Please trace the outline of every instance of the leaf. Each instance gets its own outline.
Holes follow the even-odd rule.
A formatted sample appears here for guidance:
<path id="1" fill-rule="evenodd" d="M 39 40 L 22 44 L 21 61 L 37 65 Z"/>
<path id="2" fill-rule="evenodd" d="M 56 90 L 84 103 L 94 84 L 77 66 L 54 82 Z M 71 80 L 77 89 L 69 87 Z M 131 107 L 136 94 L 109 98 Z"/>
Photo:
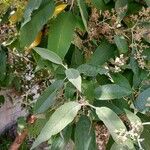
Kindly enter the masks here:
<path id="1" fill-rule="evenodd" d="M 5 79 L 6 73 L 6 65 L 7 57 L 6 53 L 1 46 L 0 44 L 0 81 L 3 81 Z"/>
<path id="2" fill-rule="evenodd" d="M 142 24 L 142 25 L 145 30 L 144 34 L 143 32 L 143 37 L 146 42 L 150 43 L 150 32 L 149 34 L 150 28 L 150 22 L 146 22 Z"/>
<path id="3" fill-rule="evenodd" d="M 71 68 L 69 70 L 68 68 L 65 72 L 68 79 L 81 93 L 81 77 L 79 71 L 75 69 Z"/>
<path id="4" fill-rule="evenodd" d="M 77 114 L 78 112 L 81 108 L 81 104 L 80 104 L 76 102 L 70 102 L 66 103 L 58 108 L 52 115 L 49 120 L 45 125 L 40 134 L 37 138 L 33 144 L 32 148 L 30 149 L 33 149 L 41 143 L 45 141 L 46 141 L 52 137 L 50 136 L 52 136 L 58 133 L 63 129 L 70 123 L 71 123 Z"/>
<path id="5" fill-rule="evenodd" d="M 0 95 L 0 107 L 4 104 L 5 100 L 5 97 L 2 95 Z"/>
<path id="6" fill-rule="evenodd" d="M 54 104 L 56 99 L 58 90 L 62 88 L 63 84 L 63 81 L 61 80 L 57 80 L 59 81 L 56 81 L 53 83 L 47 88 L 45 88 L 47 89 L 43 91 L 42 95 L 38 98 L 36 103 L 35 104 L 34 109 L 34 113 L 42 113 L 48 109 L 48 108 Z"/>
<path id="7" fill-rule="evenodd" d="M 80 65 L 83 64 L 84 60 L 84 57 L 82 51 L 81 51 L 77 48 L 75 46 L 74 51 L 72 55 L 71 62 L 71 66 L 73 66 L 75 68 Z M 70 60 L 69 57 L 68 60 Z"/>
<path id="8" fill-rule="evenodd" d="M 87 76 L 93 76 L 91 77 L 96 76 L 98 75 L 96 74 L 101 74 L 99 75 L 103 74 L 107 74 L 108 72 L 108 70 L 103 68 L 98 67 L 93 65 L 87 64 L 83 64 L 81 65 L 77 68 L 80 73 L 82 73 Z"/>
<path id="9" fill-rule="evenodd" d="M 82 91 L 85 96 L 86 100 L 90 102 L 91 104 L 95 99 L 95 95 L 94 90 L 96 86 L 96 82 L 93 80 L 88 81 L 90 80 L 84 80 L 84 82 L 82 84 Z"/>
<path id="10" fill-rule="evenodd" d="M 23 18 L 24 18 L 24 22 L 22 23 L 22 27 L 23 26 L 31 20 L 31 18 L 33 11 L 37 10 L 40 6 L 42 2 L 42 0 L 30 0 L 28 3 L 28 4 L 25 10 Z"/>
<path id="11" fill-rule="evenodd" d="M 36 47 L 34 48 L 33 48 L 42 58 L 50 61 L 56 64 L 63 65 L 62 59 L 55 53 L 54 52 L 44 48 Z"/>
<path id="12" fill-rule="evenodd" d="M 146 112 L 149 111 L 150 103 L 149 105 L 150 101 L 150 88 L 149 88 L 145 90 L 141 93 L 139 95 L 134 103 L 135 107 L 140 111 L 142 112 Z"/>
<path id="13" fill-rule="evenodd" d="M 106 127 L 107 127 L 115 142 L 118 143 L 119 141 L 118 136 L 116 131 L 119 130 L 119 131 L 124 130 L 126 131 L 126 127 L 125 126 L 121 120 L 117 115 L 117 114 L 113 112 L 110 108 L 104 107 L 99 107 L 101 108 L 96 107 L 96 113 L 98 116 L 100 120 L 102 120 Z"/>
<path id="14" fill-rule="evenodd" d="M 99 10 L 106 10 L 107 9 L 106 5 L 103 0 L 91 0 L 91 2 L 94 6 L 95 7 Z"/>
<path id="15" fill-rule="evenodd" d="M 95 89 L 95 98 L 99 100 L 106 100 L 115 99 L 119 99 L 123 97 L 127 96 L 131 94 L 131 91 L 126 88 L 120 86 L 116 84 L 108 84 L 106 85 L 100 86 Z"/>
<path id="16" fill-rule="evenodd" d="M 110 0 L 104 0 L 104 1 L 106 4 L 110 2 Z"/>
<path id="17" fill-rule="evenodd" d="M 131 140 L 129 139 L 124 140 L 126 141 L 122 141 L 122 138 L 119 138 L 119 134 L 118 136 L 117 131 L 122 131 L 126 132 L 127 131 L 125 126 L 121 120 L 117 115 L 117 114 L 110 109 L 106 107 L 99 107 L 101 108 L 96 107 L 96 113 L 98 116 L 100 120 L 102 120 L 105 125 L 108 129 L 112 137 L 117 144 L 121 144 L 123 146 L 127 146 L 131 149 L 135 147 L 134 146 Z"/>
<path id="18" fill-rule="evenodd" d="M 128 51 L 128 45 L 127 41 L 123 36 L 115 35 L 114 38 L 115 42 L 120 53 L 120 54 L 125 53 L 129 52 Z"/>
<path id="19" fill-rule="evenodd" d="M 129 120 L 131 124 L 132 125 L 136 125 L 134 124 L 139 125 L 140 125 L 140 130 L 136 131 L 136 133 L 139 133 L 137 134 L 142 133 L 143 129 L 142 122 L 141 120 L 137 115 L 126 109 L 125 110 L 126 115 Z"/>
<path id="20" fill-rule="evenodd" d="M 150 144 L 149 140 L 150 138 L 150 125 L 146 125 L 145 124 L 144 129 L 140 137 L 142 139 L 144 139 L 141 144 L 143 149 L 145 150 L 149 150 Z M 150 117 L 147 115 L 146 115 L 139 113 L 138 115 L 141 119 L 143 123 L 150 122 Z"/>
<path id="21" fill-rule="evenodd" d="M 127 0 L 117 0 L 115 3 L 115 9 L 117 13 L 118 17 L 118 23 L 120 23 L 125 16 L 127 12 L 128 2 Z"/>
<path id="22" fill-rule="evenodd" d="M 70 140 L 72 132 L 72 126 L 69 126 L 69 125 L 64 129 L 63 130 L 58 136 L 54 137 L 54 140 L 52 141 L 51 150 L 63 150 L 66 149 L 64 148 L 68 146 L 66 145 L 71 143 L 69 142 L 72 140 Z"/>
<path id="23" fill-rule="evenodd" d="M 115 50 L 113 45 L 109 44 L 107 41 L 103 41 L 98 47 L 95 51 L 90 60 L 88 63 L 96 66 L 103 65 L 108 59 L 109 61 L 109 59 L 114 57 L 114 50 Z"/>
<path id="24" fill-rule="evenodd" d="M 129 148 L 126 144 L 125 146 L 121 144 L 114 143 L 111 148 L 110 150 L 137 150 L 135 148 L 129 149 Z"/>
<path id="25" fill-rule="evenodd" d="M 73 38 L 74 29 L 76 24 L 75 21 L 75 19 L 72 13 L 70 12 L 67 12 L 60 14 L 52 23 L 49 30 L 48 45 L 48 49 L 52 50 L 53 51 L 57 54 L 62 58 L 64 58 L 71 44 L 71 42 Z"/>
<path id="26" fill-rule="evenodd" d="M 26 47 L 30 46 L 32 42 L 33 42 L 37 35 L 41 30 L 48 20 L 50 18 L 53 16 L 54 8 L 54 2 L 53 0 L 49 1 L 50 0 L 43 0 L 39 8 L 34 12 L 29 22 L 28 22 L 21 27 L 20 34 L 20 43 L 22 47 L 23 47 L 27 46 Z"/>
<path id="27" fill-rule="evenodd" d="M 128 78 L 126 78 L 122 75 L 118 73 L 119 74 L 112 74 L 111 76 L 115 84 L 117 84 L 122 87 L 126 88 L 132 92 L 132 90 L 128 80 L 126 79 Z"/>
<path id="28" fill-rule="evenodd" d="M 85 28 L 87 32 L 88 30 L 87 26 L 88 16 L 88 12 L 87 11 L 85 2 L 82 0 L 77 0 L 78 5 L 80 10 L 81 15 Z"/>
<path id="29" fill-rule="evenodd" d="M 96 150 L 96 144 L 95 133 L 92 127 L 91 122 L 87 116 L 81 116 L 76 126 L 75 133 L 75 149 L 78 150 Z"/>
<path id="30" fill-rule="evenodd" d="M 54 16 L 56 16 L 64 10 L 67 6 L 67 4 L 63 4 L 63 3 L 55 7 Z"/>
<path id="31" fill-rule="evenodd" d="M 149 8 L 150 6 L 150 0 L 145 0 L 146 3 Z"/>

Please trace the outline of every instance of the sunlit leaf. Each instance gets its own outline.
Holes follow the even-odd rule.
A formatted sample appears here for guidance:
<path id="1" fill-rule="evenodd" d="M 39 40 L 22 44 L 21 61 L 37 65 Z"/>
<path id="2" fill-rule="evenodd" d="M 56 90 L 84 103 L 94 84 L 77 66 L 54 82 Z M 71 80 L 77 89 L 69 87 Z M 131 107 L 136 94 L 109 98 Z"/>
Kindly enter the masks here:
<path id="1" fill-rule="evenodd" d="M 41 143 L 45 141 L 46 141 L 52 137 L 50 136 L 52 136 L 58 133 L 62 130 L 70 123 L 71 123 L 77 114 L 81 107 L 81 104 L 80 104 L 76 102 L 69 102 L 67 103 L 66 103 L 58 108 L 52 115 L 49 120 L 45 125 L 40 134 L 37 138 L 33 144 L 32 148 L 30 149 L 33 149 Z"/>
<path id="2" fill-rule="evenodd" d="M 75 69 L 71 68 L 69 70 L 68 68 L 65 72 L 68 79 L 81 93 L 81 77 L 79 71 Z"/>
<path id="3" fill-rule="evenodd" d="M 127 131 L 125 126 L 121 120 L 117 115 L 116 113 L 115 113 L 110 109 L 106 107 L 102 107 L 98 108 L 97 106 L 96 111 L 96 113 L 98 116 L 100 120 L 102 120 L 105 125 L 108 129 L 115 142 L 118 144 L 122 143 L 122 145 L 126 145 L 130 148 L 134 148 L 133 143 L 129 140 L 127 139 L 123 142 L 121 142 L 122 138 L 119 138 L 118 133 L 118 131 L 122 131 L 126 132 Z"/>
<path id="4" fill-rule="evenodd" d="M 55 53 L 54 52 L 44 48 L 36 47 L 34 49 L 42 58 L 50 61 L 56 64 L 63 65 L 62 59 Z"/>
<path id="5" fill-rule="evenodd" d="M 119 99 L 123 97 L 127 96 L 131 94 L 131 91 L 128 89 L 124 87 L 119 86 L 121 85 L 113 84 L 106 84 L 108 85 L 103 85 L 96 88 L 95 91 L 95 98 L 101 100 L 108 100 L 115 99 Z"/>

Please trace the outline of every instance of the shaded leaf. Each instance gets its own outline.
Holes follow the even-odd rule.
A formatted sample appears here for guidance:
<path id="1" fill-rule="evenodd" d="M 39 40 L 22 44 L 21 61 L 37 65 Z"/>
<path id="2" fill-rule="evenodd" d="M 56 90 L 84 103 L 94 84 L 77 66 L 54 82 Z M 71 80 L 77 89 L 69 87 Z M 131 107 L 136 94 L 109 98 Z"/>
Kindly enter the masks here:
<path id="1" fill-rule="evenodd" d="M 128 2 L 127 0 L 117 0 L 115 3 L 115 9 L 117 13 L 118 17 L 118 23 L 120 23 L 125 16 L 127 12 Z"/>
<path id="2" fill-rule="evenodd" d="M 110 2 L 110 0 L 104 0 L 104 1 L 106 4 Z"/>
<path id="3" fill-rule="evenodd" d="M 72 131 L 72 126 L 69 125 L 65 128 L 64 128 L 58 136 L 54 137 L 54 139 L 51 146 L 51 150 L 64 150 L 69 141 L 71 137 Z"/>
<path id="4" fill-rule="evenodd" d="M 126 79 L 128 78 L 126 78 L 122 75 L 118 73 L 119 74 L 112 74 L 111 76 L 115 84 L 119 84 L 118 85 L 126 88 L 132 92 L 132 90 L 128 80 Z"/>
<path id="5" fill-rule="evenodd" d="M 76 24 L 75 23 L 75 19 L 72 13 L 70 12 L 66 12 L 61 14 L 52 22 L 52 23 L 49 30 L 48 45 L 48 49 L 52 50 L 53 51 L 57 54 L 62 58 L 64 58 L 64 57 L 68 51 L 69 48 L 71 44 L 71 42 L 73 38 L 74 29 Z"/>
<path id="6" fill-rule="evenodd" d="M 128 45 L 127 41 L 123 36 L 115 35 L 114 38 L 115 42 L 120 53 L 120 54 L 128 52 Z"/>
<path id="7" fill-rule="evenodd" d="M 94 66 L 98 65 L 96 66 L 103 65 L 108 59 L 109 61 L 109 59 L 114 57 L 114 50 L 115 50 L 113 45 L 107 42 L 108 41 L 103 41 L 97 48 L 91 58 L 89 62 L 89 64 L 96 65 Z"/>
<path id="8" fill-rule="evenodd" d="M 88 13 L 86 7 L 85 1 L 81 0 L 77 0 L 78 5 L 80 10 L 81 16 L 86 30 L 88 31 L 87 25 L 88 17 Z"/>
<path id="9" fill-rule="evenodd" d="M 33 149 L 41 143 L 45 141 L 46 141 L 51 138 L 51 136 L 56 134 L 60 132 L 63 129 L 70 123 L 71 123 L 77 114 L 81 107 L 81 104 L 80 104 L 76 102 L 69 102 L 67 103 L 66 103 L 58 108 L 52 115 L 49 120 L 45 125 L 40 134 L 37 138 L 33 144 L 32 148 L 30 149 Z"/>
<path id="10" fill-rule="evenodd" d="M 140 111 L 147 112 L 145 111 L 149 111 L 150 105 L 150 88 L 149 88 L 145 90 L 141 93 L 139 95 L 134 103 L 135 107 Z"/>
<path id="11" fill-rule="evenodd" d="M 68 79 L 81 93 L 81 77 L 79 71 L 75 69 L 71 68 L 69 70 L 68 68 L 65 72 Z"/>
<path id="12" fill-rule="evenodd" d="M 106 85 L 100 86 L 95 89 L 95 98 L 101 100 L 106 100 L 115 99 L 119 99 L 123 97 L 127 96 L 131 94 L 131 91 L 126 88 L 120 86 L 116 84 L 108 84 Z"/>
<path id="13" fill-rule="evenodd" d="M 92 127 L 91 122 L 87 116 L 81 116 L 76 126 L 75 133 L 75 149 L 78 150 L 96 150 L 96 144 L 95 133 Z"/>
<path id="14" fill-rule="evenodd" d="M 98 67 L 93 65 L 87 64 L 83 64 L 81 65 L 77 68 L 80 73 L 82 73 L 87 76 L 96 76 L 98 74 L 107 74 L 108 72 L 109 71 L 103 68 Z"/>
<path id="15" fill-rule="evenodd" d="M 44 48 L 37 47 L 33 49 L 42 57 L 42 58 L 50 61 L 56 64 L 63 65 L 62 59 L 55 53 L 54 52 Z"/>
<path id="16" fill-rule="evenodd" d="M 92 4 L 99 10 L 105 10 L 107 8 L 106 5 L 103 0 L 91 0 Z"/>
<path id="17" fill-rule="evenodd" d="M 37 35 L 41 30 L 48 20 L 50 18 L 53 16 L 54 8 L 54 2 L 53 0 L 49 1 L 50 0 L 43 0 L 39 8 L 34 12 L 31 18 L 31 19 L 32 20 L 28 19 L 26 20 L 31 20 L 25 24 L 22 27 L 20 31 L 20 41 L 21 47 L 25 47 L 25 46 L 27 47 L 31 45 L 31 44 L 34 40 Z M 36 7 L 37 9 L 37 4 Z"/>
<path id="18" fill-rule="evenodd" d="M 0 81 L 3 81 L 5 79 L 6 73 L 6 65 L 7 57 L 6 53 L 0 45 Z"/>
<path id="19" fill-rule="evenodd" d="M 34 109 L 34 113 L 42 113 L 48 109 L 48 108 L 54 104 L 56 99 L 58 90 L 62 88 L 63 84 L 63 81 L 61 80 L 57 80 L 59 81 L 56 81 L 50 85 L 50 86 L 45 89 L 39 98 L 38 98 L 36 103 L 35 104 Z"/>

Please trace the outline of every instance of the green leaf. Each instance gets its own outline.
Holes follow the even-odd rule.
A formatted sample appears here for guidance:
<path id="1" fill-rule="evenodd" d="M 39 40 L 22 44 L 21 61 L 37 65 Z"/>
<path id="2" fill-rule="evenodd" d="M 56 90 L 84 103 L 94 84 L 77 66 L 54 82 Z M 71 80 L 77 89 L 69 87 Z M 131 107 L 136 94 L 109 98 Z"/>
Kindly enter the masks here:
<path id="1" fill-rule="evenodd" d="M 0 108 L 2 104 L 3 105 L 5 101 L 5 97 L 2 95 L 0 95 Z"/>
<path id="2" fill-rule="evenodd" d="M 30 21 L 23 25 L 20 31 L 20 41 L 21 47 L 25 47 L 26 45 L 26 47 L 31 46 L 29 45 L 33 42 L 37 35 L 41 30 L 46 23 L 47 23 L 48 19 L 52 17 L 53 16 L 54 8 L 54 2 L 53 0 L 49 1 L 50 0 L 43 0 L 39 8 L 32 14 L 31 19 L 32 20 L 28 19 L 25 21 L 29 20 L 30 20 Z M 37 4 L 36 6 L 35 4 L 36 7 L 33 9 L 37 8 Z M 31 10 L 33 11 L 32 8 Z"/>
<path id="3" fill-rule="evenodd" d="M 118 23 L 120 23 L 125 16 L 127 12 L 128 2 L 127 0 L 117 0 L 115 3 L 115 9 L 117 13 L 118 17 Z"/>
<path id="4" fill-rule="evenodd" d="M 148 7 L 149 6 L 150 8 L 150 0 L 145 0 Z"/>
<path id="5" fill-rule="evenodd" d="M 115 42 L 120 53 L 120 54 L 125 53 L 129 52 L 128 51 L 128 45 L 127 41 L 123 36 L 115 35 L 114 38 Z"/>
<path id="6" fill-rule="evenodd" d="M 86 7 L 85 1 L 81 0 L 77 0 L 78 5 L 80 10 L 81 15 L 85 28 L 87 32 L 88 30 L 87 25 L 88 17 L 88 13 Z"/>
<path id="7" fill-rule="evenodd" d="M 78 150 L 96 150 L 96 144 L 95 133 L 92 127 L 91 122 L 87 116 L 81 116 L 76 126 L 75 133 L 75 149 Z"/>
<path id="8" fill-rule="evenodd" d="M 125 109 L 126 116 L 127 116 L 131 124 L 132 125 L 136 125 L 134 124 L 139 125 L 140 125 L 140 130 L 135 132 L 138 132 L 138 134 L 141 134 L 143 130 L 142 122 L 140 118 L 135 114 L 130 111 Z"/>
<path id="9" fill-rule="evenodd" d="M 28 4 L 25 10 L 23 18 L 24 18 L 24 22 L 23 20 L 22 26 L 23 26 L 31 20 L 32 15 L 33 11 L 37 10 L 40 6 L 42 2 L 42 0 L 30 0 L 28 3 Z"/>
<path id="10" fill-rule="evenodd" d="M 0 81 L 3 81 L 5 79 L 6 73 L 6 65 L 7 57 L 6 53 L 0 45 Z"/>
<path id="11" fill-rule="evenodd" d="M 127 146 L 131 149 L 135 147 L 134 146 L 131 140 L 129 139 L 124 140 L 126 141 L 122 141 L 122 138 L 119 138 L 119 136 L 117 132 L 118 131 L 122 131 L 126 132 L 127 131 L 125 126 L 123 122 L 121 120 L 117 115 L 117 114 L 110 109 L 106 107 L 99 107 L 101 108 L 96 107 L 96 113 L 98 116 L 100 120 L 102 120 L 105 125 L 108 129 L 112 137 L 117 144 L 121 144 L 123 146 Z"/>
<path id="12" fill-rule="evenodd" d="M 96 107 L 96 113 L 98 116 L 100 120 L 102 120 L 106 127 L 107 127 L 115 142 L 118 143 L 119 141 L 118 137 L 117 130 L 121 131 L 122 130 L 126 131 L 126 127 L 125 126 L 121 120 L 117 115 L 117 114 L 110 109 L 106 107 L 99 107 L 101 108 Z"/>
<path id="13" fill-rule="evenodd" d="M 52 138 L 51 150 L 64 150 L 67 145 L 70 141 L 69 141 L 71 137 L 72 131 L 72 126 L 68 125 L 67 127 L 62 130 L 60 134 L 58 134 L 55 138 L 54 136 L 54 141 Z M 51 139 L 50 140 L 51 142 Z"/>
<path id="14" fill-rule="evenodd" d="M 143 37 L 145 40 L 146 41 L 149 43 L 150 43 L 150 32 L 149 34 L 150 26 L 150 22 L 145 22 L 147 23 L 143 23 L 143 28 L 145 28 L 145 33 L 143 33 Z"/>
<path id="15" fill-rule="evenodd" d="M 142 139 L 144 139 L 141 144 L 144 150 L 149 150 L 150 146 L 150 141 L 149 143 L 150 135 L 150 125 L 146 125 L 145 124 L 144 129 L 140 137 Z M 138 115 L 141 119 L 143 123 L 150 122 L 150 119 L 149 115 L 147 115 L 139 113 Z"/>
<path id="16" fill-rule="evenodd" d="M 38 98 L 36 103 L 35 104 L 34 109 L 34 113 L 43 113 L 45 111 L 54 104 L 56 99 L 58 90 L 62 88 L 63 84 L 63 81 L 61 80 L 57 80 L 59 81 L 56 81 L 49 86 L 49 87 L 44 90 L 46 91 L 43 91 L 42 95 Z"/>
<path id="17" fill-rule="evenodd" d="M 65 72 L 68 79 L 81 93 L 81 81 L 82 83 L 81 78 L 79 71 L 75 69 L 71 68 L 69 70 L 68 68 Z"/>
<path id="18" fill-rule="evenodd" d="M 126 79 L 128 78 L 126 78 L 122 75 L 118 73 L 119 74 L 112 74 L 111 76 L 115 84 L 117 84 L 122 87 L 126 88 L 132 92 L 132 90 L 128 80 Z"/>
<path id="19" fill-rule="evenodd" d="M 130 149 L 126 144 L 125 146 L 121 144 L 114 143 L 111 148 L 110 150 L 137 150 L 134 148 Z"/>
<path id="20" fill-rule="evenodd" d="M 84 57 L 82 51 L 81 51 L 77 48 L 75 47 L 74 51 L 72 55 L 71 64 L 71 66 L 75 67 L 74 68 L 82 64 L 83 64 L 84 60 Z"/>
<path id="21" fill-rule="evenodd" d="M 131 91 L 126 88 L 120 86 L 116 84 L 106 84 L 108 85 L 99 86 L 99 87 L 95 89 L 95 95 L 96 99 L 101 100 L 106 100 L 115 99 L 119 99 L 123 97 L 127 96 L 131 94 Z"/>
<path id="22" fill-rule="evenodd" d="M 91 0 L 91 3 L 99 10 L 105 10 L 107 8 L 106 5 L 103 0 Z"/>
<path id="23" fill-rule="evenodd" d="M 50 136 L 52 136 L 58 133 L 62 130 L 70 123 L 73 121 L 78 112 L 81 108 L 81 104 L 80 104 L 76 102 L 69 102 L 67 103 L 66 103 L 58 108 L 52 115 L 49 120 L 45 125 L 40 134 L 37 138 L 33 144 L 32 148 L 30 149 L 33 149 L 41 143 L 45 141 L 46 141 L 52 137 Z"/>
<path id="24" fill-rule="evenodd" d="M 135 107 L 140 111 L 147 112 L 145 111 L 149 111 L 150 105 L 150 88 L 149 88 L 145 90 L 141 93 L 139 95 L 134 103 Z"/>
<path id="25" fill-rule="evenodd" d="M 104 1 L 106 4 L 110 2 L 110 0 L 104 0 Z"/>
<path id="26" fill-rule="evenodd" d="M 96 86 L 96 82 L 97 81 L 93 80 L 88 81 L 90 80 L 83 80 L 82 87 L 82 91 L 85 96 L 86 100 L 90 102 L 93 102 L 95 99 L 95 95 L 94 90 Z"/>
<path id="27" fill-rule="evenodd" d="M 62 58 L 64 58 L 71 44 L 71 42 L 73 38 L 74 29 L 76 24 L 75 21 L 75 19 L 72 13 L 70 12 L 67 12 L 60 14 L 52 23 L 49 30 L 48 45 L 48 49 L 52 50 L 53 51 L 57 54 Z"/>
<path id="28" fill-rule="evenodd" d="M 56 64 L 63 65 L 62 59 L 55 53 L 54 52 L 44 48 L 36 47 L 34 49 L 42 58 L 50 61 Z"/>
<path id="29" fill-rule="evenodd" d="M 109 71 L 103 68 L 98 67 L 93 65 L 87 64 L 83 64 L 81 65 L 77 68 L 80 73 L 82 73 L 87 76 L 92 76 L 93 77 L 98 75 L 96 74 L 107 74 L 108 72 Z"/>
<path id="30" fill-rule="evenodd" d="M 94 66 L 98 65 L 96 66 L 103 65 L 108 59 L 109 61 L 109 59 L 114 57 L 114 50 L 115 50 L 113 45 L 107 42 L 108 41 L 103 41 L 98 47 L 95 51 L 91 58 L 89 62 L 89 64 L 96 65 Z"/>

